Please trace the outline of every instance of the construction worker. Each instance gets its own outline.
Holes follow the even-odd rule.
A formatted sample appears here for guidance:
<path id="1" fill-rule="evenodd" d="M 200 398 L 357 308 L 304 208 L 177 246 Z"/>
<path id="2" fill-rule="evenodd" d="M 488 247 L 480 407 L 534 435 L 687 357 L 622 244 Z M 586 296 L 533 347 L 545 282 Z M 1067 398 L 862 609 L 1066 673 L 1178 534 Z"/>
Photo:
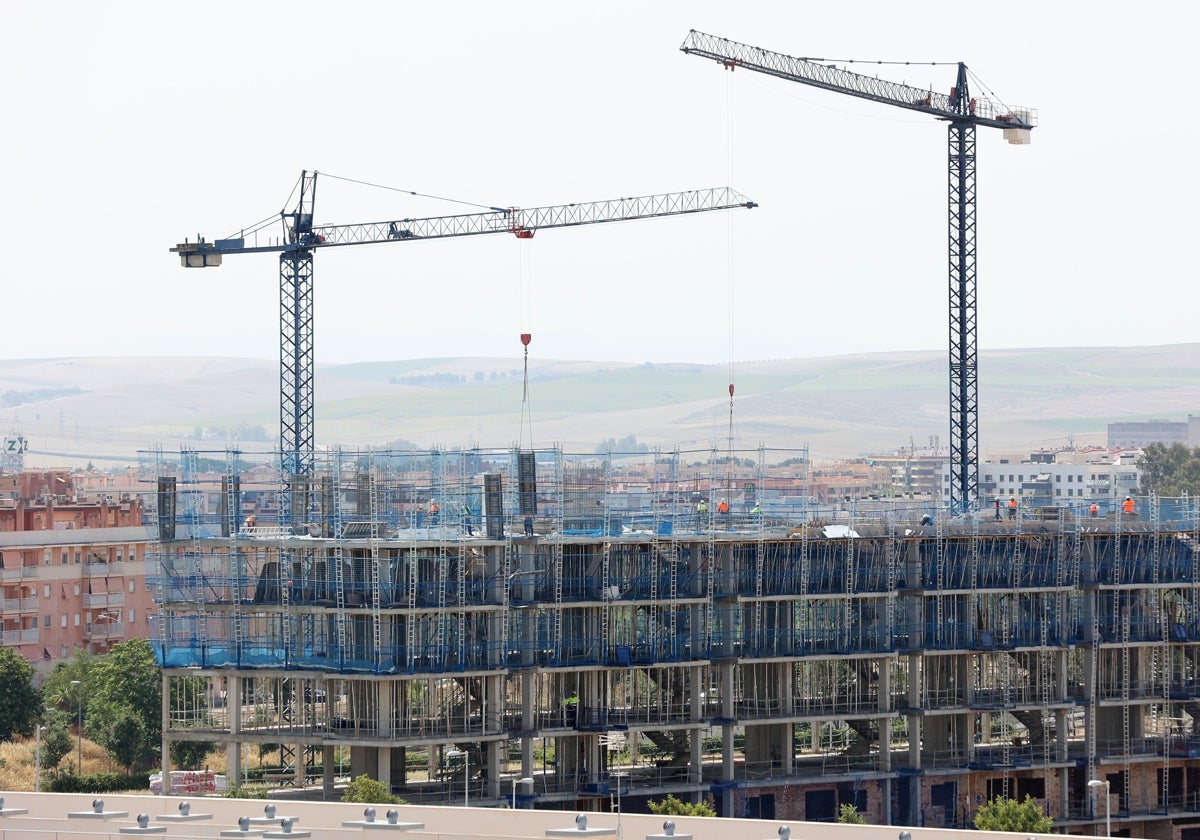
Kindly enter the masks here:
<path id="1" fill-rule="evenodd" d="M 1135 503 L 1131 497 L 1127 496 L 1123 503 L 1122 507 L 1124 514 L 1133 514 L 1135 511 Z"/>
<path id="2" fill-rule="evenodd" d="M 1097 503 L 1093 501 L 1089 507 L 1089 516 L 1093 518 L 1098 517 L 1099 508 Z"/>
<path id="3" fill-rule="evenodd" d="M 1008 517 L 1010 521 L 1015 521 L 1018 507 L 1018 503 L 1015 497 L 1010 497 L 1008 504 Z"/>
<path id="4" fill-rule="evenodd" d="M 994 506 L 995 512 L 994 517 L 995 521 L 1000 521 L 1002 517 L 1001 516 L 1001 503 L 999 497 L 996 497 L 994 501 Z"/>
<path id="5" fill-rule="evenodd" d="M 698 523 L 701 527 L 705 524 L 708 518 L 709 509 L 706 502 L 702 499 L 697 504 L 696 508 Z"/>
<path id="6" fill-rule="evenodd" d="M 530 515 L 526 515 L 523 520 L 524 536 L 531 539 L 535 535 L 533 517 Z"/>
<path id="7" fill-rule="evenodd" d="M 757 517 L 761 516 L 762 512 L 761 508 L 759 503 L 755 502 L 750 512 L 751 516 Z"/>
<path id="8" fill-rule="evenodd" d="M 464 502 L 461 509 L 462 520 L 467 532 L 468 536 L 473 536 L 473 528 L 471 519 L 472 515 L 471 509 L 468 503 Z"/>
<path id="9" fill-rule="evenodd" d="M 440 510 L 440 506 L 436 500 L 437 499 L 431 499 L 429 506 L 429 517 L 431 525 L 437 525 L 439 522 Z"/>

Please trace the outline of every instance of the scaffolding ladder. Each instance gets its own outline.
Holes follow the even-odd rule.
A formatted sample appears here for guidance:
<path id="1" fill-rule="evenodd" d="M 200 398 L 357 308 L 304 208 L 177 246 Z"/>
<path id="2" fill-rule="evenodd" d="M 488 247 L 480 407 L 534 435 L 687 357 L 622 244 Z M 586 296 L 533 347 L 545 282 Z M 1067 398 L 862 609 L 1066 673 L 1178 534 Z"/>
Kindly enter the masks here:
<path id="1" fill-rule="evenodd" d="M 380 532 L 382 525 L 382 514 L 378 490 L 379 481 L 376 475 L 376 468 L 372 449 L 367 452 L 368 509 L 370 520 L 370 539 L 369 543 L 371 580 L 372 666 L 374 673 L 380 673 L 383 664 L 381 603 L 382 599 L 381 579 L 380 542 L 383 536 Z"/>
<path id="2" fill-rule="evenodd" d="M 612 542 L 614 538 L 611 534 L 610 507 L 607 502 L 609 497 L 611 462 L 611 449 L 604 459 L 601 494 L 602 510 L 602 524 L 601 549 L 602 553 L 601 580 L 600 647 L 596 661 L 599 665 L 606 665 L 610 660 L 610 625 L 613 613 L 612 606 L 610 570 Z"/>
<path id="3" fill-rule="evenodd" d="M 710 450 L 708 499 L 706 503 L 711 509 L 706 516 L 709 520 L 700 524 L 704 528 L 706 557 L 701 567 L 707 567 L 706 576 L 706 610 L 713 610 L 717 569 L 715 528 L 712 519 L 713 488 L 717 485 L 717 449 L 714 445 Z M 713 649 L 713 636 L 717 617 L 711 613 L 705 623 L 705 656 L 711 656 Z"/>
<path id="4" fill-rule="evenodd" d="M 332 560 L 334 569 L 335 618 L 338 659 L 338 671 L 344 670 L 346 665 L 348 640 L 348 624 L 345 593 L 346 580 L 345 575 L 345 558 L 342 543 L 343 520 L 342 509 L 343 481 L 344 467 L 342 450 L 338 449 L 335 455 L 334 462 L 335 475 L 333 479 L 334 487 Z"/>

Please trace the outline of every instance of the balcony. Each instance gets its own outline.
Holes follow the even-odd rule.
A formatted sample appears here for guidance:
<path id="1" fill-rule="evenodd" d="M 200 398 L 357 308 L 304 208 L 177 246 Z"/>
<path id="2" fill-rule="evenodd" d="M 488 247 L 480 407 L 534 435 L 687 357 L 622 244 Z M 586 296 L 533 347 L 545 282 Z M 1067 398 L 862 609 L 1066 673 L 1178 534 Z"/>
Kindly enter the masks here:
<path id="1" fill-rule="evenodd" d="M 26 613 L 31 612 L 36 613 L 38 610 L 38 601 L 36 597 L 26 597 L 24 598 L 7 598 L 0 601 L 0 609 L 5 613 Z"/>
<path id="2" fill-rule="evenodd" d="M 119 640 L 125 637 L 125 625 L 115 620 L 87 622 L 84 629 L 84 639 L 94 642 L 108 640 Z"/>
<path id="3" fill-rule="evenodd" d="M 14 581 L 38 577 L 38 571 L 39 567 L 35 565 L 0 569 L 0 581 Z"/>
<path id="4" fill-rule="evenodd" d="M 98 608 L 119 607 L 124 605 L 124 592 L 109 592 L 107 593 L 95 593 L 83 595 L 83 606 L 86 608 Z"/>
<path id="5" fill-rule="evenodd" d="M 25 629 L 4 630 L 0 639 L 0 645 L 9 646 L 36 643 L 39 638 L 39 632 L 37 628 L 27 628 Z"/>

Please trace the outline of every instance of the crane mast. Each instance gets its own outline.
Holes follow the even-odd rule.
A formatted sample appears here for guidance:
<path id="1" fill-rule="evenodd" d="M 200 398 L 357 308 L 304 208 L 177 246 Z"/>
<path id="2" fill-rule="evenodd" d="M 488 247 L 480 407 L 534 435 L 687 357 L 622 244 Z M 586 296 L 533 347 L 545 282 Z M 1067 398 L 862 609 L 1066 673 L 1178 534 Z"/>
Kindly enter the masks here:
<path id="1" fill-rule="evenodd" d="M 1037 116 L 1031 109 L 1009 108 L 987 97 L 971 95 L 966 64 L 958 62 L 956 82 L 948 93 L 939 93 L 852 72 L 822 60 L 794 57 L 691 30 L 680 49 L 685 53 L 718 61 L 729 70 L 743 68 L 830 91 L 929 114 L 948 123 L 949 306 L 950 440 L 950 509 L 957 513 L 975 510 L 978 505 L 978 437 L 976 243 L 976 126 L 1002 128 L 1006 140 L 1013 144 L 1027 144 Z"/>
<path id="2" fill-rule="evenodd" d="M 187 269 L 220 266 L 225 255 L 251 253 L 278 253 L 280 302 L 280 437 L 282 469 L 287 487 L 280 510 L 281 523 L 300 525 L 306 513 L 314 449 L 313 257 L 316 249 L 391 242 L 407 242 L 500 233 L 531 239 L 537 230 L 681 215 L 720 210 L 757 207 L 756 203 L 727 187 L 522 209 L 514 207 L 492 209 L 486 212 L 437 217 L 400 219 L 344 225 L 314 225 L 317 172 L 301 172 L 296 204 L 280 213 L 284 231 L 279 238 L 261 242 L 240 237 L 226 239 L 186 241 L 171 248 Z"/>

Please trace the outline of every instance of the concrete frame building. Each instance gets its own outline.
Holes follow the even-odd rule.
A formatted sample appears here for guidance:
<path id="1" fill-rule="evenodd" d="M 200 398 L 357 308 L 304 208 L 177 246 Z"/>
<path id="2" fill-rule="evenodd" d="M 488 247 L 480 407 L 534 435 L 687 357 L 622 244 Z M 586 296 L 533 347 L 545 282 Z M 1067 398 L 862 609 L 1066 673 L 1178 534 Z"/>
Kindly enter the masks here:
<path id="1" fill-rule="evenodd" d="M 411 801 L 507 803 L 510 777 L 536 780 L 519 807 L 598 810 L 611 808 L 618 784 L 628 811 L 667 794 L 712 800 L 721 815 L 828 821 L 848 802 L 875 824 L 967 826 L 979 805 L 997 796 L 1034 797 L 1067 833 L 1093 833 L 1100 820 L 1088 782 L 1107 782 L 1113 822 L 1134 836 L 1176 837 L 1200 816 L 1200 513 L 1196 500 L 1138 499 L 1141 515 L 1080 519 L 1064 508 L 1053 521 L 936 520 L 920 525 L 918 509 L 897 506 L 833 521 L 777 500 L 808 497 L 803 487 L 758 495 L 769 466 L 713 457 L 707 511 L 700 514 L 677 481 L 678 456 L 659 457 L 637 494 L 623 484 L 612 461 L 572 459 L 559 452 L 333 453 L 287 488 L 304 523 L 241 523 L 235 452 L 212 516 L 192 500 L 207 491 L 182 461 L 158 464 L 161 542 L 155 586 L 162 618 L 153 642 L 164 665 L 164 741 L 213 739 L 226 747 L 230 778 L 239 777 L 245 751 L 256 744 L 289 744 L 290 757 L 275 782 L 317 780 L 332 796 L 336 758 L 347 753 L 351 772 L 385 780 Z M 733 502 L 727 520 L 715 511 L 718 492 Z M 440 502 L 437 522 L 428 517 L 430 499 Z"/>

